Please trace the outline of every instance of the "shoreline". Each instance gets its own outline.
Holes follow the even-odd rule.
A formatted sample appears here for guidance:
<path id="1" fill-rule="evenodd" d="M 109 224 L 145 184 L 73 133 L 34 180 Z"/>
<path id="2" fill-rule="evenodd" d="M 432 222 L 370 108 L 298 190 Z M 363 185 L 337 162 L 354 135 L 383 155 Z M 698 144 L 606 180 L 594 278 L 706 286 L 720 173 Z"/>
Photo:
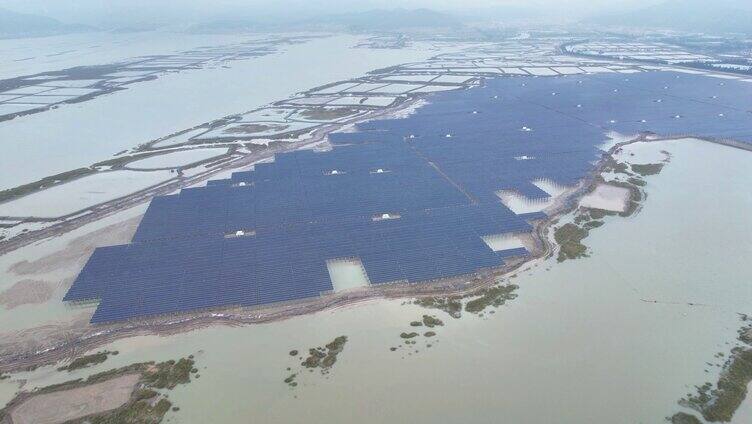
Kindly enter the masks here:
<path id="1" fill-rule="evenodd" d="M 74 321 L 70 328 L 65 328 L 65 336 L 49 337 L 46 342 L 20 353 L 6 345 L 0 352 L 0 372 L 9 373 L 32 369 L 74 357 L 80 352 L 89 351 L 123 338 L 148 335 L 168 336 L 216 325 L 239 326 L 243 325 L 274 322 L 302 315 L 353 306 L 378 299 L 395 299 L 457 296 L 468 297 L 496 284 L 499 279 L 509 277 L 519 269 L 527 270 L 536 263 L 551 257 L 556 251 L 557 245 L 550 230 L 561 218 L 579 208 L 579 199 L 593 190 L 600 182 L 599 177 L 620 148 L 633 143 L 681 139 L 686 137 L 655 137 L 651 134 L 643 134 L 628 140 L 616 143 L 603 153 L 592 171 L 581 180 L 565 197 L 558 199 L 550 208 L 549 217 L 531 222 L 533 229 L 530 235 L 535 244 L 530 256 L 509 259 L 504 267 L 479 270 L 476 274 L 416 283 L 398 283 L 381 286 L 373 286 L 324 295 L 320 297 L 287 303 L 250 307 L 227 307 L 95 326 Z M 15 332 L 19 335 L 25 331 L 34 331 L 34 328 Z M 693 137 L 704 142 L 709 140 Z"/>

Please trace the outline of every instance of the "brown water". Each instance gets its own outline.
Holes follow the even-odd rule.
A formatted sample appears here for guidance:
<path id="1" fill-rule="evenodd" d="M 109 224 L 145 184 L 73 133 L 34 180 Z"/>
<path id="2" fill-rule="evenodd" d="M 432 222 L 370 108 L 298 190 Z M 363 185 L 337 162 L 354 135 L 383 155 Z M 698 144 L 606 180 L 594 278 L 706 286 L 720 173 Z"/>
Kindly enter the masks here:
<path id="1" fill-rule="evenodd" d="M 430 310 L 447 323 L 429 343 L 422 336 L 412 349 L 388 350 L 401 343 L 399 334 L 427 310 L 398 301 L 381 300 L 269 324 L 232 328 L 216 327 L 165 338 L 141 337 L 116 342 L 106 348 L 122 352 L 95 368 L 64 375 L 46 367 L 17 377 L 30 379 L 27 387 L 45 385 L 140 360 L 159 360 L 195 354 L 202 377 L 174 390 L 169 397 L 181 410 L 169 413 L 170 422 L 184 423 L 393 422 L 430 423 L 456 421 L 466 423 L 658 423 L 680 409 L 676 401 L 704 381 L 715 381 L 719 368 L 707 366 L 717 352 L 727 353 L 740 325 L 737 313 L 750 313 L 752 262 L 751 194 L 747 187 L 752 178 L 752 154 L 703 142 L 665 142 L 637 149 L 641 155 L 652 149 L 672 151 L 673 159 L 660 175 L 647 177 L 649 197 L 641 213 L 631 218 L 607 218 L 607 225 L 593 232 L 586 242 L 593 250 L 590 258 L 557 264 L 554 259 L 537 263 L 512 281 L 520 286 L 518 298 L 483 318 L 465 313 L 460 320 Z M 297 389 L 288 387 L 282 380 L 298 368 L 298 360 L 287 355 L 289 350 L 320 346 L 343 334 L 350 338 L 330 375 L 302 372 Z M 6 399 L 15 382 L 0 383 L 0 395 Z M 742 407 L 737 423 L 751 410 L 749 398 Z"/>

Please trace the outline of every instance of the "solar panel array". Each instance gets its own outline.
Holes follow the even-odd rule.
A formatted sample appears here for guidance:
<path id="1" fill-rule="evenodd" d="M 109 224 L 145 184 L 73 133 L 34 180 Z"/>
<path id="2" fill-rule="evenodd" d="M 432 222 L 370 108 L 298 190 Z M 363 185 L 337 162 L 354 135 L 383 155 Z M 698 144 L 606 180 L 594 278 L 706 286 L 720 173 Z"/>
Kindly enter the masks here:
<path id="1" fill-rule="evenodd" d="M 549 197 L 531 181 L 545 179 L 561 184 L 573 184 L 591 170 L 607 131 L 630 133 L 648 130 L 664 134 L 689 133 L 752 142 L 752 84 L 691 75 L 658 72 L 629 75 L 595 75 L 548 78 L 505 78 L 488 80 L 483 87 L 432 95 L 430 103 L 406 118 L 372 121 L 360 124 L 355 132 L 332 134 L 329 139 L 335 147 L 331 152 L 300 151 L 276 155 L 274 162 L 256 165 L 253 171 L 234 173 L 229 179 L 210 181 L 206 187 L 183 189 L 179 194 L 154 198 L 129 245 L 97 248 L 66 295 L 64 300 L 101 300 L 91 322 L 107 322 L 154 315 L 233 305 L 251 306 L 314 297 L 333 289 L 326 266 L 327 258 L 360 257 L 372 285 L 399 281 L 416 282 L 469 274 L 480 269 L 502 265 L 505 258 L 526 254 L 524 249 L 493 252 L 480 238 L 485 235 L 531 231 L 527 220 L 541 217 L 541 213 L 517 215 L 505 207 L 494 193 L 500 190 L 515 190 L 532 199 Z"/>

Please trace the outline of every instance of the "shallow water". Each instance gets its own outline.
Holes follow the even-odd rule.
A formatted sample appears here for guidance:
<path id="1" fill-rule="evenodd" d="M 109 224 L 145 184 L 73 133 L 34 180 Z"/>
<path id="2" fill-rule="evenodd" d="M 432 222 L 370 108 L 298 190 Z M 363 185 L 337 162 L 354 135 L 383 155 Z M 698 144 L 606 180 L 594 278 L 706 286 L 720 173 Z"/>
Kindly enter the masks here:
<path id="1" fill-rule="evenodd" d="M 2 60 L 0 71 L 0 78 L 8 78 L 80 66 L 90 66 L 122 61 L 140 56 L 172 54 L 204 46 L 231 45 L 250 40 L 262 39 L 264 36 L 251 36 L 174 33 L 154 31 L 144 31 L 135 33 L 111 33 L 105 32 L 83 33 L 46 37 L 4 39 L 0 40 L 0 56 Z"/>
<path id="2" fill-rule="evenodd" d="M 176 178 L 176 174 L 166 170 L 143 172 L 120 170 L 108 172 L 99 172 L 22 197 L 16 200 L 0 204 L 0 216 L 27 216 L 51 218 L 67 215 L 95 205 L 113 200 L 164 182 Z"/>
<path id="3" fill-rule="evenodd" d="M 127 90 L 98 97 L 86 102 L 61 106 L 57 109 L 0 123 L 0 138 L 4 143 L 4 151 L 13 153 L 0 155 L 0 189 L 13 187 L 53 174 L 84 166 L 109 158 L 116 153 L 148 141 L 228 115 L 250 110 L 314 87 L 344 79 L 359 77 L 374 69 L 425 59 L 438 53 L 422 45 L 409 49 L 357 49 L 358 60 L 350 60 L 354 53 L 352 49 L 363 37 L 339 35 L 295 45 L 279 47 L 280 51 L 267 56 L 228 63 L 226 67 L 217 67 L 166 74 L 155 80 L 132 85 Z M 107 63 L 111 56 L 103 55 L 102 62 Z"/>
<path id="4" fill-rule="evenodd" d="M 91 305 L 86 307 L 72 307 L 61 301 L 70 284 L 82 267 L 88 255 L 79 256 L 76 260 L 55 261 L 48 269 L 38 269 L 31 273 L 20 275 L 10 270 L 13 265 L 23 261 L 33 262 L 48 256 L 69 252 L 71 242 L 92 232 L 114 224 L 119 224 L 126 220 L 142 215 L 148 207 L 144 203 L 84 226 L 60 236 L 37 242 L 18 250 L 0 256 L 0 291 L 4 291 L 19 281 L 26 279 L 42 280 L 54 284 L 55 290 L 52 299 L 45 303 L 21 305 L 10 310 L 0 307 L 0 326 L 3 332 L 24 329 L 54 322 L 68 322 L 83 313 L 93 314 L 95 307 Z M 106 238 L 93 241 L 99 246 L 123 243 L 129 239 L 113 242 Z"/>
<path id="5" fill-rule="evenodd" d="M 466 314 L 456 320 L 439 311 L 428 310 L 396 300 L 380 300 L 268 324 L 232 328 L 214 327 L 170 337 L 142 337 L 119 341 L 106 348 L 122 352 L 97 367 L 65 375 L 47 367 L 17 377 L 30 379 L 27 387 L 44 385 L 142 360 L 163 360 L 195 353 L 201 377 L 171 392 L 170 399 L 182 409 L 168 414 L 172 423 L 299 422 L 303 416 L 309 422 L 369 422 L 570 423 L 654 423 L 679 410 L 677 400 L 705 381 L 716 381 L 718 368 L 706 366 L 716 352 L 727 353 L 739 327 L 738 312 L 750 312 L 752 262 L 752 227 L 748 226 L 752 197 L 746 186 L 752 178 L 752 154 L 695 140 L 656 143 L 653 148 L 671 150 L 673 158 L 660 175 L 647 177 L 649 198 L 641 212 L 632 218 L 607 217 L 607 225 L 593 232 L 586 242 L 592 249 L 592 257 L 558 264 L 553 260 L 538 263 L 511 281 L 520 286 L 519 297 L 485 318 Z M 330 375 L 302 372 L 294 389 L 281 381 L 301 367 L 287 352 L 323 345 L 342 333 L 350 338 Z M 388 347 L 400 345 L 399 332 L 412 330 L 408 323 L 426 313 L 435 314 L 447 324 L 434 330 L 439 334 L 431 340 L 420 336 L 410 355 L 404 346 L 392 353 Z M 14 382 L 0 383 L 0 395 L 4 396 Z M 752 400 L 747 399 L 741 411 L 749 411 Z"/>

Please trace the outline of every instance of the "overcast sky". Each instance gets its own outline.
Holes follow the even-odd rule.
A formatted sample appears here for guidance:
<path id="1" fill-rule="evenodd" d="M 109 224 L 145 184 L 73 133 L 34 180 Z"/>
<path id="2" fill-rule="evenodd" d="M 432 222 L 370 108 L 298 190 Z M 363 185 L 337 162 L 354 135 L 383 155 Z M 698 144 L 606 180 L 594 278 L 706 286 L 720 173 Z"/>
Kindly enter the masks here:
<path id="1" fill-rule="evenodd" d="M 154 20 L 181 22 L 194 21 L 204 21 L 219 17 L 231 17 L 256 18 L 288 16 L 293 19 L 297 16 L 364 11 L 377 8 L 391 9 L 398 6 L 404 8 L 425 8 L 456 13 L 470 14 L 474 11 L 513 6 L 531 9 L 542 15 L 560 15 L 567 18 L 579 18 L 589 15 L 635 9 L 661 3 L 667 0 L 404 0 L 397 2 L 393 0 L 0 0 L 0 7 L 19 12 L 40 14 L 58 19 L 68 23 L 82 23 L 94 25 L 101 22 L 121 20 L 125 21 Z M 740 5 L 748 5 L 749 0 L 713 0 L 714 7 L 721 3 L 729 2 Z M 707 0 L 680 0 L 685 1 L 711 1 Z"/>
<path id="2" fill-rule="evenodd" d="M 509 6 L 509 5 L 580 13 L 607 9 L 622 9 L 626 7 L 636 7 L 657 3 L 662 0 L 530 0 L 526 1 L 514 0 L 404 0 L 397 2 L 386 0 L 201 0 L 0 0 L 0 7 L 19 12 L 40 14 L 70 22 L 82 21 L 89 23 L 101 16 L 122 14 L 135 15 L 148 15 L 159 14 L 167 16 L 193 18 L 242 12 L 243 14 L 278 15 L 292 11 L 310 13 L 337 13 L 359 11 L 377 8 L 427 8 L 455 12 L 460 11 L 469 12 L 473 9 L 480 9 Z"/>

